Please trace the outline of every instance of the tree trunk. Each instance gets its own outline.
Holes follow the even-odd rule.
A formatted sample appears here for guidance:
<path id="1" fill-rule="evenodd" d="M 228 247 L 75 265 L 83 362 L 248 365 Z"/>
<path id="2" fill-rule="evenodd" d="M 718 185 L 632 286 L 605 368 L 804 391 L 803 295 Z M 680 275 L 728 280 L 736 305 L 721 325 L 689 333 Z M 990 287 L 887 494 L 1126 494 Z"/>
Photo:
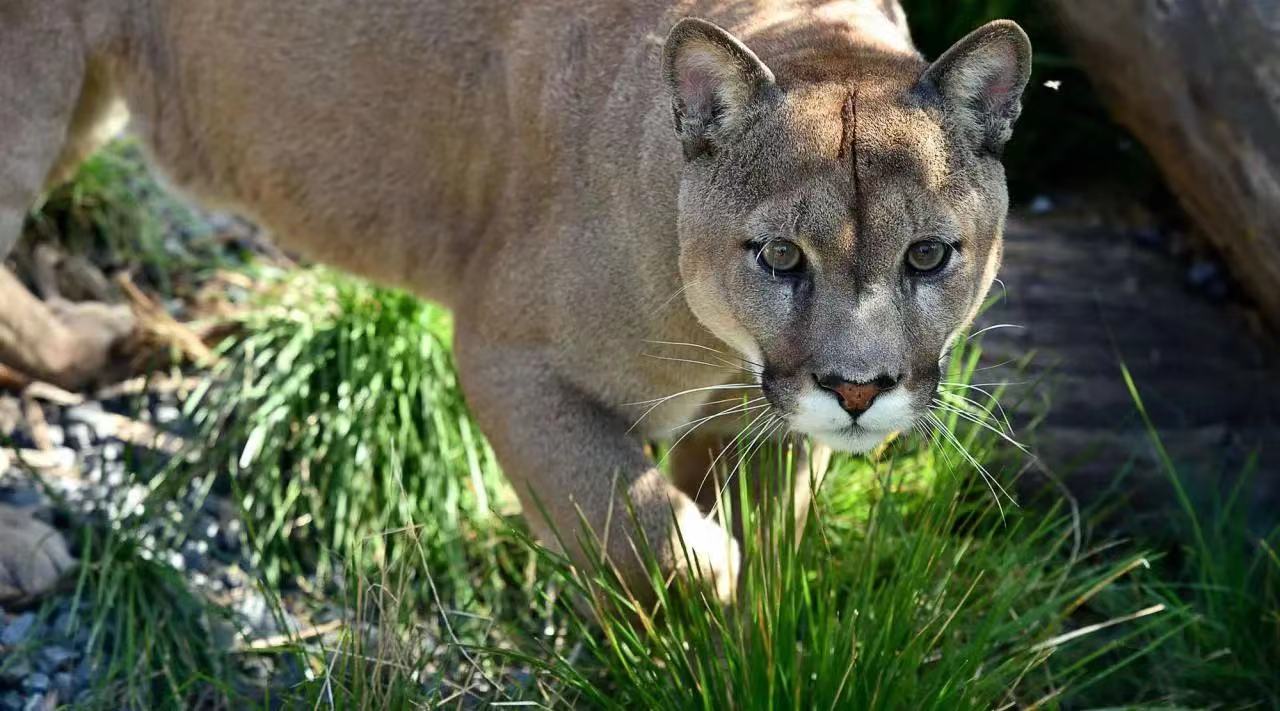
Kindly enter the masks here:
<path id="1" fill-rule="evenodd" d="M 1262 0 L 1053 0 L 1066 39 L 1116 117 L 1146 146 L 1191 218 L 1207 235 L 1273 327 L 1280 328 L 1280 1 Z"/>

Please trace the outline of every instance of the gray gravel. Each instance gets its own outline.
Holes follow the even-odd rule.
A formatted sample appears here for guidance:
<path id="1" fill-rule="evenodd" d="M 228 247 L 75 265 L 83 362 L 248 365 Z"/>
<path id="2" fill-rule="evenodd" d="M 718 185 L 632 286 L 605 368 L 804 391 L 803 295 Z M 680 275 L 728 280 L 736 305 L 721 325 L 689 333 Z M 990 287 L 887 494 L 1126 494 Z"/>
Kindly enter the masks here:
<path id="1" fill-rule="evenodd" d="M 214 630 L 215 637 L 230 645 L 239 634 L 254 638 L 279 633 L 278 625 L 261 595 L 253 588 L 234 505 L 221 496 L 201 494 L 207 482 L 196 480 L 182 495 L 141 516 L 148 489 L 129 474 L 155 472 L 168 461 L 168 456 L 119 440 L 116 415 L 123 414 L 180 437 L 192 433 L 173 394 L 151 394 L 112 401 L 91 401 L 68 407 L 42 402 L 48 442 L 55 447 L 49 460 L 65 471 L 44 478 L 67 508 L 61 508 L 9 457 L 0 456 L 0 502 L 24 509 L 64 530 L 70 544 L 77 545 L 75 526 L 80 522 L 119 527 L 128 526 L 139 532 L 145 551 L 184 573 L 192 588 L 216 599 L 232 599 L 229 609 L 236 630 Z M 0 609 L 0 711 L 52 708 L 85 700 L 96 681 L 94 661 L 86 656 L 94 613 L 91 594 L 75 603 L 73 589 L 46 598 L 33 610 Z M 15 396 L 0 394 L 0 444 L 19 449 L 33 449 L 37 446 Z"/>

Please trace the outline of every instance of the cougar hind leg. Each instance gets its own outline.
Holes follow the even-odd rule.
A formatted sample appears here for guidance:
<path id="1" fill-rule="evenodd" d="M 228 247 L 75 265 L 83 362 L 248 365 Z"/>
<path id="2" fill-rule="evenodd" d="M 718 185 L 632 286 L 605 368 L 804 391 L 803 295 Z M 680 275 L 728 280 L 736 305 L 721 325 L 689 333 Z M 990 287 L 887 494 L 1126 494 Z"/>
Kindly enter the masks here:
<path id="1" fill-rule="evenodd" d="M 16 21 L 0 23 L 0 126 L 7 127 L 0 134 L 0 258 L 6 257 L 20 237 L 25 214 L 44 189 L 71 176 L 81 160 L 100 145 L 112 128 L 111 119 L 121 114 L 105 63 L 91 61 L 77 38 L 76 27 L 58 16 L 55 2 L 24 6 L 12 14 Z M 97 304 L 46 303 L 34 298 L 12 274 L 0 269 L 0 362 L 27 374 L 65 387 L 78 388 L 102 369 L 114 344 L 133 329 L 128 309 Z"/>
<path id="2" fill-rule="evenodd" d="M 0 363 L 67 387 L 78 387 L 101 367 L 115 340 L 132 328 L 130 315 L 102 304 L 47 304 L 35 298 L 2 264 L 21 235 L 25 215 L 41 192 L 53 181 L 65 179 L 104 136 L 99 130 L 114 101 L 103 73 L 90 70 L 88 54 L 75 13 L 56 0 L 12 0 L 0 7 L 0 142 Z M 32 518 L 27 511 L 0 504 L 0 604 L 28 601 L 52 589 L 75 565 L 59 532 Z"/>

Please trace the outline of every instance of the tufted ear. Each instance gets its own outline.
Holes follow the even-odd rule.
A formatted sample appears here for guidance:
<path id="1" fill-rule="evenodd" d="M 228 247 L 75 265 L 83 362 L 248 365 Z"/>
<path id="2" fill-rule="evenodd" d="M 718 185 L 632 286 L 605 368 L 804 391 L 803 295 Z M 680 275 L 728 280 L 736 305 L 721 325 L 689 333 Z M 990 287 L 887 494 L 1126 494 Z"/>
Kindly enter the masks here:
<path id="1" fill-rule="evenodd" d="M 1029 38 L 1014 21 L 997 20 L 978 28 L 951 47 L 928 68 L 920 79 L 919 88 L 941 96 L 944 109 L 970 138 L 976 151 L 999 154 L 1012 132 L 1012 127 L 1021 110 L 1021 97 L 1030 77 L 1032 50 Z"/>
<path id="2" fill-rule="evenodd" d="M 663 74 L 672 102 L 676 129 L 682 141 L 686 160 L 712 154 L 742 128 L 754 104 L 768 94 L 775 86 L 773 73 L 752 51 L 730 33 L 710 22 L 694 18 L 685 18 L 675 25 L 667 38 L 663 52 Z"/>

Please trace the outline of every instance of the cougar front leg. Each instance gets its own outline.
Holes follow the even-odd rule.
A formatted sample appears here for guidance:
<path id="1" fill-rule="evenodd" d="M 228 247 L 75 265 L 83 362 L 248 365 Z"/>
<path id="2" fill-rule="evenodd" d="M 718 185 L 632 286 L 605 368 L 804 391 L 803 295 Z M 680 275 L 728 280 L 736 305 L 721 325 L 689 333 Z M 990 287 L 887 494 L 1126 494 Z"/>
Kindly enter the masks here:
<path id="1" fill-rule="evenodd" d="M 664 575 L 693 566 L 721 601 L 729 601 L 735 594 L 739 561 L 738 544 L 722 527 L 705 517 L 691 499 L 673 486 L 644 453 L 642 442 L 627 432 L 628 421 L 558 380 L 552 369 L 527 357 L 506 357 L 501 347 L 466 347 L 460 338 L 459 354 L 462 383 L 472 409 L 498 455 L 502 468 L 520 497 L 529 525 L 544 544 L 564 548 L 577 565 L 599 565 L 587 558 L 592 538 L 633 594 L 644 602 L 652 599 L 652 583 L 638 552 L 643 550 L 640 535 L 657 558 Z"/>
<path id="2" fill-rule="evenodd" d="M 747 443 L 734 444 L 732 437 L 713 433 L 685 437 L 669 454 L 670 469 L 676 486 L 696 501 L 703 511 L 710 512 L 727 499 L 736 507 L 742 495 L 741 487 L 747 486 L 746 498 L 755 508 L 755 514 L 764 522 L 774 521 L 775 507 L 787 505 L 789 496 L 794 496 L 794 513 L 798 531 L 803 528 L 813 496 L 825 475 L 831 453 L 825 446 L 809 444 L 802 436 L 788 435 L 757 449 L 750 462 L 738 463 Z M 734 515 L 733 520 L 734 535 L 742 539 L 742 516 Z M 775 456 L 779 447 L 785 447 L 782 463 Z M 791 463 L 789 472 L 784 470 L 788 459 Z"/>

